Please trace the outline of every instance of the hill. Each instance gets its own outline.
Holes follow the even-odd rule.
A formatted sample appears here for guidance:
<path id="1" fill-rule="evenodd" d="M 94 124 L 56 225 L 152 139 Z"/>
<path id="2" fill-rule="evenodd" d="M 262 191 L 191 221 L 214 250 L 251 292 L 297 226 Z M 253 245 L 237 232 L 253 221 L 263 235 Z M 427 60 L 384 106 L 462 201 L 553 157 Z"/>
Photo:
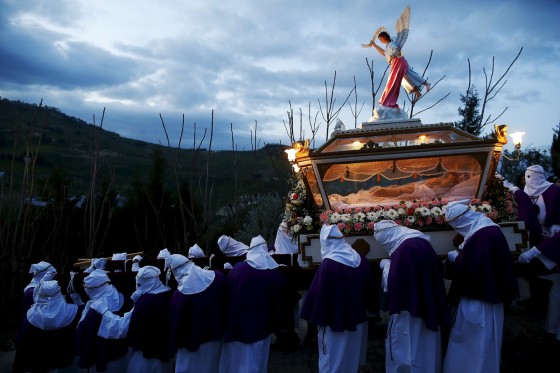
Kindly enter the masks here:
<path id="1" fill-rule="evenodd" d="M 16 191 L 21 189 L 24 178 L 29 177 L 25 166 L 34 164 L 33 173 L 36 187 L 40 187 L 43 181 L 55 174 L 63 175 L 68 184 L 67 195 L 84 195 L 90 186 L 93 165 L 97 164 L 99 180 L 113 180 L 112 185 L 117 192 L 124 194 L 134 183 L 148 178 L 158 153 L 162 155 L 167 166 L 165 170 L 165 185 L 175 186 L 173 167 L 175 164 L 179 179 L 188 183 L 194 191 L 201 191 L 208 185 L 215 199 L 217 207 L 226 205 L 239 196 L 263 193 L 277 193 L 283 196 L 288 189 L 289 165 L 283 152 L 286 147 L 279 145 L 267 145 L 256 151 L 213 151 L 186 149 L 177 149 L 122 137 L 115 133 L 100 128 L 99 123 L 89 124 L 80 119 L 66 115 L 56 108 L 41 106 L 2 98 L 0 102 L 0 173 L 3 177 L 4 192 L 9 188 Z M 33 192 L 40 197 L 41 191 L 37 190 Z M 95 154 L 99 154 L 95 163 Z"/>

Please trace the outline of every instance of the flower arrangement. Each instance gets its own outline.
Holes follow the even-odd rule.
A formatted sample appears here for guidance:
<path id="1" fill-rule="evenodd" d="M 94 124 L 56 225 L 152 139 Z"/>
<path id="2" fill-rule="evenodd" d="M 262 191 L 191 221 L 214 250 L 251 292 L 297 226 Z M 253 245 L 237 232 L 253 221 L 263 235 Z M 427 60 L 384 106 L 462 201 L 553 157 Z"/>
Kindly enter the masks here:
<path id="1" fill-rule="evenodd" d="M 291 176 L 291 191 L 289 192 L 285 202 L 284 219 L 288 226 L 288 231 L 294 240 L 299 234 L 306 233 L 313 233 L 318 227 L 318 222 L 312 217 L 315 215 L 313 211 L 307 207 L 307 196 L 306 187 L 301 173 L 299 173 Z"/>
<path id="2" fill-rule="evenodd" d="M 369 207 L 361 207 L 322 211 L 318 216 L 318 220 L 314 218 L 315 214 L 303 208 L 306 197 L 305 185 L 300 177 L 294 185 L 286 203 L 285 216 L 291 234 L 294 238 L 303 233 L 315 233 L 322 224 L 336 224 L 344 234 L 357 233 L 372 233 L 375 222 L 382 220 L 391 220 L 408 227 L 425 231 L 433 229 L 439 229 L 449 227 L 445 221 L 445 211 L 448 200 L 444 199 L 435 199 L 429 202 L 401 201 L 399 204 Z M 468 206 L 474 211 L 485 213 L 489 218 L 498 223 L 515 220 L 517 215 L 517 207 L 511 191 L 503 185 L 502 181 L 498 176 L 488 185 L 484 200 L 473 199 Z"/>

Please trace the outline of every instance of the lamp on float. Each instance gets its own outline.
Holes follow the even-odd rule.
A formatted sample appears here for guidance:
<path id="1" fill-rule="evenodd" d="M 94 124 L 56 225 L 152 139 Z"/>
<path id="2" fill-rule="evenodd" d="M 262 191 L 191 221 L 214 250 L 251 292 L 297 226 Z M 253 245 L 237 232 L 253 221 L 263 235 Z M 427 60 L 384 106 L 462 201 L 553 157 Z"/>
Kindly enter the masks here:
<path id="1" fill-rule="evenodd" d="M 520 131 L 509 134 L 509 135 L 512 139 L 512 141 L 514 145 L 514 147 L 517 152 L 517 154 L 515 158 L 510 158 L 503 154 L 503 157 L 509 160 L 514 161 L 518 160 L 520 156 L 520 151 L 522 140 L 523 135 L 525 135 L 525 132 L 521 132 Z"/>
<path id="2" fill-rule="evenodd" d="M 418 140 L 419 144 L 426 144 L 427 138 L 427 136 L 423 134 L 418 137 Z"/>
<path id="3" fill-rule="evenodd" d="M 294 162 L 296 159 L 296 154 L 298 150 L 294 148 L 290 148 L 285 150 L 285 153 L 287 153 L 289 163 L 290 162 Z"/>

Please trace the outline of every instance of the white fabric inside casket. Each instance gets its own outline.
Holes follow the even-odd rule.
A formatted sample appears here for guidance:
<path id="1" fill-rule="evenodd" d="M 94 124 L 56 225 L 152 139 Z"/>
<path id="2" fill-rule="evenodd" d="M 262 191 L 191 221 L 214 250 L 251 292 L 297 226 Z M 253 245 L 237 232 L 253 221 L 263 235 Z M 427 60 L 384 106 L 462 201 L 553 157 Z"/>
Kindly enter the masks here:
<path id="1" fill-rule="evenodd" d="M 332 209 L 397 204 L 402 201 L 411 201 L 424 202 L 439 198 L 445 199 L 449 201 L 476 197 L 480 181 L 481 167 L 478 161 L 474 157 L 467 155 L 443 157 L 438 157 L 404 160 L 387 160 L 381 161 L 331 165 L 325 173 L 323 179 Z M 348 184 L 348 186 L 359 184 L 359 190 L 345 194 L 340 191 L 345 186 L 334 183 L 357 182 Z"/>

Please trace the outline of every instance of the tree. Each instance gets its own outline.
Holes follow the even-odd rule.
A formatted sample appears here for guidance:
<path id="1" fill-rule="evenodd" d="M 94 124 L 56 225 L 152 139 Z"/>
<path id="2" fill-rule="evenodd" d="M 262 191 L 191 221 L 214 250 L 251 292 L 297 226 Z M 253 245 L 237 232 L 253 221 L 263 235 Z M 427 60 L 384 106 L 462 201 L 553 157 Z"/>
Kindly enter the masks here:
<path id="1" fill-rule="evenodd" d="M 330 92 L 330 94 L 328 90 L 327 83 L 325 80 L 325 107 L 324 111 L 319 99 L 318 98 L 319 107 L 322 117 L 326 124 L 326 142 L 329 138 L 329 131 L 331 123 L 337 118 L 340 111 L 345 106 L 354 90 L 355 90 L 355 86 L 348 94 L 348 95 L 344 101 L 339 107 L 338 109 L 335 109 L 336 99 L 334 96 L 334 91 L 336 84 L 336 72 L 335 70 L 333 81 Z"/>
<path id="2" fill-rule="evenodd" d="M 541 165 L 547 174 L 547 176 L 552 175 L 552 164 L 551 157 L 547 149 L 539 148 L 528 148 L 520 153 L 519 158 L 515 161 L 510 161 L 502 157 L 499 167 L 500 173 L 505 179 L 515 184 L 519 176 L 525 173 L 526 168 L 532 165 Z M 503 154 L 508 157 L 515 158 L 516 154 L 512 154 L 504 149 Z"/>
<path id="3" fill-rule="evenodd" d="M 552 168 L 555 176 L 560 176 L 560 121 L 555 129 L 553 127 L 553 137 L 551 147 L 551 158 Z"/>
<path id="4" fill-rule="evenodd" d="M 455 127 L 459 129 L 479 137 L 481 129 L 480 124 L 481 120 L 480 107 L 480 101 L 477 90 L 474 85 L 470 85 L 465 95 L 461 94 L 460 96 L 461 101 L 464 105 L 464 107 L 458 109 L 458 113 L 463 118 L 455 123 Z"/>
<path id="5" fill-rule="evenodd" d="M 276 194 L 266 194 L 264 195 L 258 194 L 255 199 L 248 208 L 247 215 L 244 224 L 238 232 L 236 238 L 243 242 L 250 242 L 252 238 L 260 235 L 269 243 L 274 241 L 276 232 L 279 224 L 282 218 L 283 207 L 282 199 Z"/>
<path id="6" fill-rule="evenodd" d="M 468 82 L 466 96 L 461 95 L 461 100 L 465 105 L 464 111 L 468 116 L 470 108 L 479 109 L 473 112 L 472 122 L 465 122 L 466 126 L 468 123 L 468 132 L 474 135 L 478 136 L 486 125 L 494 123 L 507 111 L 507 107 L 493 119 L 492 114 L 487 115 L 486 112 L 487 105 L 492 101 L 505 85 L 507 82 L 506 76 L 522 52 L 523 46 L 509 65 L 505 72 L 494 81 L 495 65 L 495 57 L 492 58 L 492 65 L 489 74 L 483 66 L 483 71 L 485 78 L 485 83 L 482 100 L 478 100 L 478 94 L 472 81 L 472 77 L 470 59 L 468 59 Z M 475 122 L 474 112 L 477 114 Z M 464 116 L 461 112 L 459 108 L 459 114 Z"/>

